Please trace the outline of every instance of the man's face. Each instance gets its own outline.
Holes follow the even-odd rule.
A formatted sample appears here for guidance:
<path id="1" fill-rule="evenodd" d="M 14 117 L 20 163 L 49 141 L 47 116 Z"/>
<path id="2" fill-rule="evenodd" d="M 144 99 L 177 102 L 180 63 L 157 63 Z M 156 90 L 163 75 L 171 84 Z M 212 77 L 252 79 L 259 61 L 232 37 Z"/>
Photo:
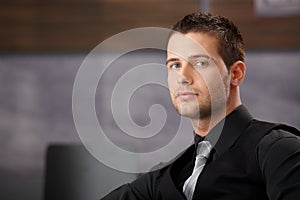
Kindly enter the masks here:
<path id="1" fill-rule="evenodd" d="M 209 117 L 214 113 L 220 110 L 226 109 L 226 103 L 229 95 L 230 79 L 227 68 L 217 50 L 218 42 L 216 38 L 209 34 L 197 32 L 191 32 L 184 35 L 180 34 L 176 34 L 172 35 L 169 41 L 167 52 L 168 82 L 172 101 L 177 111 L 183 116 L 191 118 L 204 118 Z"/>

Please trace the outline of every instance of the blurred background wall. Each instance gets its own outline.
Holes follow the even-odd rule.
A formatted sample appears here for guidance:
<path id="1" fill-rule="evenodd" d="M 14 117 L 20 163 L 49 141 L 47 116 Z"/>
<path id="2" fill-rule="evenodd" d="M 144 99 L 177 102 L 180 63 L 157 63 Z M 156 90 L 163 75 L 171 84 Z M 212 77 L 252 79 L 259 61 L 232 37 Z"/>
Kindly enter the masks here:
<path id="1" fill-rule="evenodd" d="M 258 11 L 256 6 L 259 0 L 213 0 L 209 1 L 201 0 L 166 0 L 162 1 L 154 0 L 55 0 L 51 1 L 41 0 L 13 0 L 0 2 L 0 149 L 0 199 L 10 200 L 23 199 L 37 200 L 43 199 L 45 175 L 45 160 L 46 150 L 49 144 L 81 144 L 75 128 L 72 115 L 72 93 L 73 85 L 77 71 L 90 50 L 107 38 L 122 31 L 138 27 L 155 26 L 168 28 L 186 14 L 200 10 L 207 11 L 229 17 L 239 26 L 246 42 L 248 72 L 246 80 L 242 87 L 242 96 L 245 104 L 255 117 L 266 120 L 287 123 L 300 128 L 299 112 L 300 108 L 300 90 L 297 83 L 300 70 L 299 62 L 300 52 L 300 17 L 296 14 L 280 14 L 266 15 Z M 168 90 L 152 88 L 145 88 L 134 102 L 135 106 L 131 107 L 133 114 L 141 125 L 147 124 L 148 117 L 145 113 L 151 104 L 162 102 L 169 113 L 175 113 L 166 94 Z M 150 59 L 148 54 L 130 55 L 123 60 L 123 64 L 136 65 L 146 59 L 153 61 L 163 62 L 163 55 L 150 52 Z M 264 5 L 271 8 L 288 7 L 287 2 L 278 5 L 278 1 L 266 0 Z M 116 83 L 110 78 L 114 73 L 107 75 L 105 84 L 108 91 Z M 169 122 L 169 126 L 164 132 L 173 131 L 175 118 Z M 155 98 L 153 94 L 159 90 L 162 98 Z M 100 106 L 98 115 L 105 119 Z M 107 122 L 113 131 L 116 124 Z M 101 95 L 96 99 L 101 103 Z"/>
<path id="2" fill-rule="evenodd" d="M 90 51 L 96 44 L 113 35 L 131 28 L 150 26 L 157 26 L 169 28 L 184 15 L 199 10 L 209 11 L 216 14 L 224 15 L 231 18 L 240 28 L 245 38 L 248 50 L 258 49 L 271 50 L 284 50 L 299 49 L 299 37 L 300 31 L 298 26 L 300 22 L 299 15 L 285 15 L 263 16 L 262 13 L 257 11 L 256 5 L 261 1 L 270 8 L 278 12 L 276 8 L 294 7 L 299 8 L 299 0 L 293 0 L 289 1 L 271 0 L 189 0 L 185 1 L 173 0 L 166 0 L 162 1 L 156 0 L 55 0 L 51 1 L 41 0 L 20 0 L 4 1 L 2 0 L 0 4 L 0 23 L 1 27 L 0 38 L 0 50 L 3 52 L 28 52 L 32 51 L 39 52 L 60 51 L 75 52 Z"/>

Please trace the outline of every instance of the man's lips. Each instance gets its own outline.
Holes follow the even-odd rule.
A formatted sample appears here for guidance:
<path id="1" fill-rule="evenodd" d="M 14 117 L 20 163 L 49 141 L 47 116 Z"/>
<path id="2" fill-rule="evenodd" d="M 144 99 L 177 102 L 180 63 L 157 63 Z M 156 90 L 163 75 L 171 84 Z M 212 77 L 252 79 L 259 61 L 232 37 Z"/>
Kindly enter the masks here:
<path id="1" fill-rule="evenodd" d="M 194 98 L 199 95 L 197 93 L 189 92 L 178 92 L 176 96 L 176 98 L 185 99 L 189 99 Z"/>

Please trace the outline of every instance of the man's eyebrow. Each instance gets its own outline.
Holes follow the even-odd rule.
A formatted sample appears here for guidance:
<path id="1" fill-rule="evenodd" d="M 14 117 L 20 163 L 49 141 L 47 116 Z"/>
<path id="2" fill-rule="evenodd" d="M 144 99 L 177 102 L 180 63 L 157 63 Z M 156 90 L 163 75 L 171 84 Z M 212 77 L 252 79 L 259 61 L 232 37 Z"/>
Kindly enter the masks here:
<path id="1" fill-rule="evenodd" d="M 213 58 L 211 59 L 216 60 L 214 58 L 209 56 L 210 55 L 204 54 L 196 54 L 198 55 L 193 55 L 188 57 L 189 62 L 191 60 L 193 60 L 201 57 L 208 58 L 206 59 Z M 171 58 L 166 61 L 166 65 L 170 62 L 178 61 L 181 59 L 177 58 Z"/>
<path id="2" fill-rule="evenodd" d="M 196 54 L 198 55 L 193 55 L 188 57 L 188 60 L 191 60 L 196 59 L 202 57 L 204 57 L 208 59 L 210 58 L 210 56 L 205 54 Z"/>
<path id="3" fill-rule="evenodd" d="M 165 64 L 167 65 L 169 62 L 179 61 L 179 58 L 171 58 L 167 60 Z"/>

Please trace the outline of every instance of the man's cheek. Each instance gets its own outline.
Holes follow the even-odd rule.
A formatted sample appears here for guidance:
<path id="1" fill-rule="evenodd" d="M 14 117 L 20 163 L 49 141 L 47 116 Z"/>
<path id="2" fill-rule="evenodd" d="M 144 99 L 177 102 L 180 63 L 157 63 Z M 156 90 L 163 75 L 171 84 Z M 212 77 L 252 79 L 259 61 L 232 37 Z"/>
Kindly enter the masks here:
<path id="1" fill-rule="evenodd" d="M 177 86 L 177 81 L 179 77 L 178 78 L 179 74 L 177 72 L 170 70 L 169 69 L 168 76 L 168 83 L 170 90 L 175 90 Z"/>

